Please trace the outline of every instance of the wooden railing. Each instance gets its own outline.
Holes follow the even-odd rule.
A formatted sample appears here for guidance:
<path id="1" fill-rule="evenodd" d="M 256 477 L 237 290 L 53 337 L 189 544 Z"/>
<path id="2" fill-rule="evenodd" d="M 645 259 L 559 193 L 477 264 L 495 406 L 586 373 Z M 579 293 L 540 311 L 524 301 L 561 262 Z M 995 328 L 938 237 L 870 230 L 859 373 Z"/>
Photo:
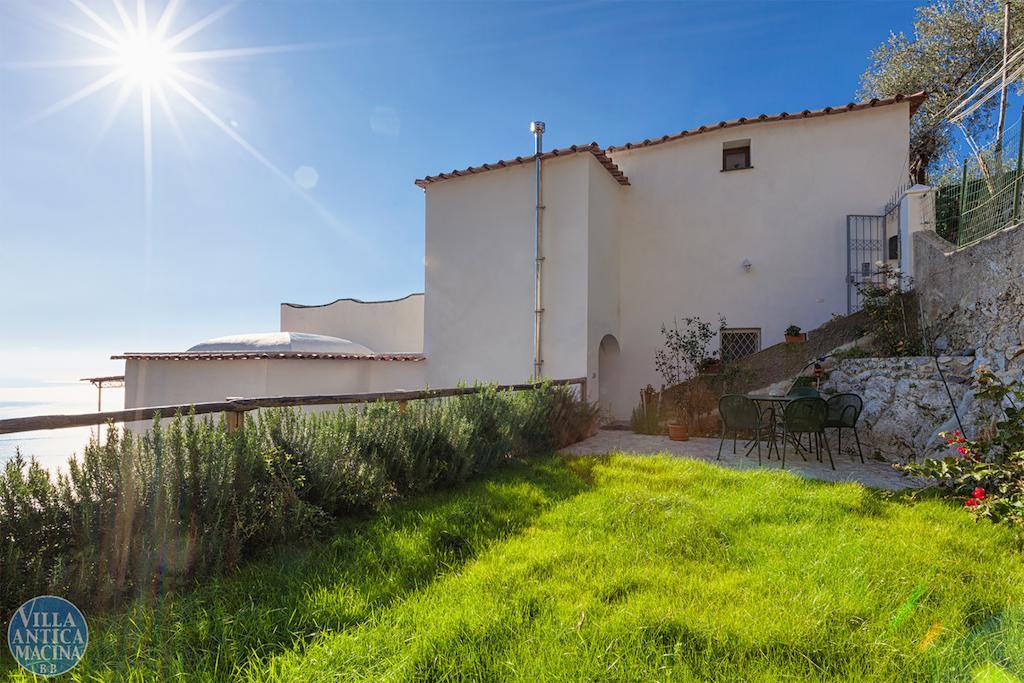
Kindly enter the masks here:
<path id="1" fill-rule="evenodd" d="M 470 395 L 485 390 L 485 386 L 455 388 L 339 394 L 329 394 L 243 398 L 228 398 L 222 401 L 138 408 L 90 413 L 46 415 L 4 419 L 0 420 L 0 434 L 100 425 L 110 422 L 148 421 L 157 416 L 172 417 L 178 413 L 199 415 L 218 413 L 226 413 L 229 429 L 235 429 L 242 425 L 245 412 L 262 408 L 357 404 L 385 401 L 404 403 L 408 401 Z M 548 380 L 549 384 L 563 386 L 580 385 L 580 396 L 586 398 L 587 378 Z M 540 383 L 497 385 L 496 389 L 502 391 L 525 391 L 540 387 Z"/>

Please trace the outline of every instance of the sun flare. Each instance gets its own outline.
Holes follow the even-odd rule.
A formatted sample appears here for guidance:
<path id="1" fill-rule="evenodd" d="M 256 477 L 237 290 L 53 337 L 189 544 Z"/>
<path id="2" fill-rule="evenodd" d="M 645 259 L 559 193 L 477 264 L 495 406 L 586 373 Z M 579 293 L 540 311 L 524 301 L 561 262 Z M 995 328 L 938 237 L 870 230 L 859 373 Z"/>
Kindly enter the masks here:
<path id="1" fill-rule="evenodd" d="M 181 142 L 185 140 L 174 109 L 183 106 L 199 114 L 247 152 L 250 156 L 297 192 L 330 226 L 339 227 L 337 219 L 300 186 L 223 119 L 200 95 L 205 91 L 223 91 L 218 85 L 190 71 L 188 66 L 216 60 L 237 59 L 322 47 L 324 44 L 295 44 L 198 50 L 186 48 L 189 41 L 236 8 L 243 0 L 232 0 L 184 27 L 172 30 L 184 0 L 165 0 L 160 12 L 150 12 L 148 0 L 136 0 L 133 13 L 123 0 L 110 0 L 103 11 L 101 1 L 91 6 L 82 0 L 67 0 L 87 21 L 80 24 L 52 21 L 58 27 L 91 43 L 96 53 L 76 59 L 18 64 L 15 68 L 59 68 L 104 67 L 104 74 L 31 117 L 30 122 L 51 116 L 115 85 L 121 86 L 97 139 L 101 140 L 132 95 L 138 96 L 143 134 L 142 147 L 145 210 L 148 227 L 152 214 L 153 178 L 153 139 L 154 113 L 158 110 Z"/>

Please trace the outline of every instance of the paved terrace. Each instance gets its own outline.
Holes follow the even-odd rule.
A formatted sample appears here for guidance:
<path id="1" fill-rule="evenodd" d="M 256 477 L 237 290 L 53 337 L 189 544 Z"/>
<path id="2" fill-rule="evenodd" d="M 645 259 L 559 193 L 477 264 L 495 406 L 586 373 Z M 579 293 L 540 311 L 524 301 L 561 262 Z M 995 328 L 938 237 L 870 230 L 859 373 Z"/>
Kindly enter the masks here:
<path id="1" fill-rule="evenodd" d="M 836 470 L 831 470 L 826 454 L 823 450 L 823 463 L 817 463 L 811 455 L 806 462 L 790 448 L 787 453 L 786 470 L 813 479 L 836 482 L 857 482 L 869 487 L 887 490 L 896 490 L 923 485 L 921 480 L 907 477 L 892 468 L 890 463 L 877 461 L 866 456 L 866 462 L 862 464 L 855 452 L 847 451 L 847 444 L 844 438 L 844 451 L 841 455 L 836 452 L 834 440 L 830 439 Z M 714 464 L 718 451 L 719 439 L 693 438 L 682 442 L 672 441 L 666 436 L 643 435 L 621 430 L 600 430 L 596 435 L 564 449 L 560 452 L 581 455 L 619 452 L 643 455 L 665 454 L 702 460 Z M 738 469 L 758 468 L 756 450 L 748 457 L 744 457 L 745 447 L 742 438 L 737 445 L 737 454 L 732 453 L 732 441 L 728 439 L 722 450 L 722 459 L 717 464 Z M 781 464 L 777 458 L 767 459 L 767 444 L 762 444 L 763 468 L 780 470 Z"/>

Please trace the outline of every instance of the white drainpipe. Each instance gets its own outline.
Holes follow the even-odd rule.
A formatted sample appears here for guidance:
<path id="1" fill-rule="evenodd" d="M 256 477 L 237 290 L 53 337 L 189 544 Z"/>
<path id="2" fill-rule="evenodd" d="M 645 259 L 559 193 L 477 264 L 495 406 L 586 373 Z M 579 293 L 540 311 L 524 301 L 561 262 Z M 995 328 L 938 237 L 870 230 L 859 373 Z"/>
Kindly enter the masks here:
<path id="1" fill-rule="evenodd" d="M 530 131 L 535 135 L 535 193 L 536 197 L 535 258 L 536 269 L 535 278 L 535 318 L 534 341 L 534 378 L 538 380 L 543 376 L 542 337 L 543 307 L 543 263 L 544 259 L 542 243 L 543 237 L 543 193 L 542 170 L 542 140 L 546 125 L 541 121 L 535 121 L 530 124 Z"/>

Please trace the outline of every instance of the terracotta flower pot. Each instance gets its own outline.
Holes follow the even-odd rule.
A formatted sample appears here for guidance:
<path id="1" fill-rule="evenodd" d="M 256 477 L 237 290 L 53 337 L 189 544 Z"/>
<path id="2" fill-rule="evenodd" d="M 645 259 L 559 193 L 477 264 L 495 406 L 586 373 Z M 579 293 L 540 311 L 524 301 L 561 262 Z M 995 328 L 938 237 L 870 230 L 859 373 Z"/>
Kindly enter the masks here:
<path id="1" fill-rule="evenodd" d="M 688 432 L 686 425 L 673 422 L 668 422 L 668 428 L 670 439 L 674 441 L 686 441 L 689 439 Z"/>
<path id="2" fill-rule="evenodd" d="M 806 342 L 807 337 L 806 333 L 802 333 L 798 335 L 793 335 L 785 334 L 785 341 L 788 343 L 799 343 Z"/>

